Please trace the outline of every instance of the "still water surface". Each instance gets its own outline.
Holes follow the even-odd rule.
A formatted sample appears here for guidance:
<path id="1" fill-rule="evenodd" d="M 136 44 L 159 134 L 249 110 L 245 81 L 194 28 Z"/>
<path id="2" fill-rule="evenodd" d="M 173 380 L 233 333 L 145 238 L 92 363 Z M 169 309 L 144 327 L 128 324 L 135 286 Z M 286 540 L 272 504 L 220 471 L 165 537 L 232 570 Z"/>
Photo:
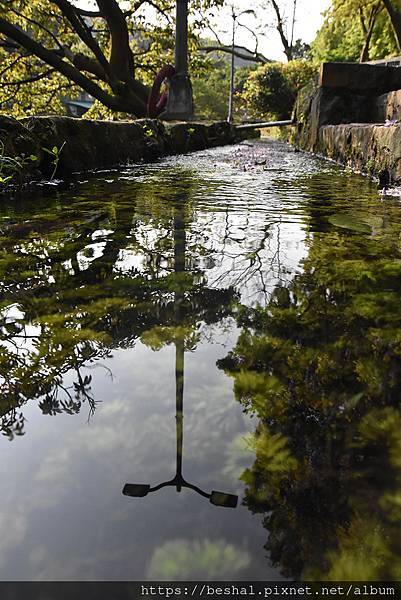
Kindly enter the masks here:
<path id="1" fill-rule="evenodd" d="M 96 174 L 56 192 L 46 190 L 27 199 L 3 201 L 0 208 L 1 330 L 1 430 L 0 579 L 5 580 L 120 580 L 151 579 L 269 580 L 298 577 L 352 579 L 396 578 L 399 571 L 399 520 L 401 488 L 399 389 L 401 224 L 399 199 L 388 196 L 380 199 L 375 184 L 324 161 L 294 152 L 280 143 L 260 142 L 165 159 L 155 164 Z M 173 478 L 182 461 L 183 476 L 198 489 L 164 487 L 138 499 L 121 494 L 126 483 L 157 485 Z M 212 505 L 207 496 L 214 490 L 239 497 L 236 509 Z"/>

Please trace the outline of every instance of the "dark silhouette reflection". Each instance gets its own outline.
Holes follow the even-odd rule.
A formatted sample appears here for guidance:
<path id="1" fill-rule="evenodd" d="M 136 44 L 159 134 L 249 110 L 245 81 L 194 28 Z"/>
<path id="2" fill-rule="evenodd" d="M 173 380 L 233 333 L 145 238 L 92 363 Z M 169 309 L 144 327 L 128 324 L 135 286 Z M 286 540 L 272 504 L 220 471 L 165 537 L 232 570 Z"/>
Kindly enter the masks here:
<path id="1" fill-rule="evenodd" d="M 177 492 L 181 492 L 182 488 L 187 488 L 196 492 L 200 495 L 208 499 L 214 505 L 227 508 L 236 508 L 238 503 L 238 496 L 217 491 L 213 491 L 209 494 L 197 486 L 187 481 L 183 475 L 183 445 L 184 423 L 183 411 L 184 393 L 184 341 L 175 343 L 176 349 L 175 369 L 176 391 L 176 473 L 171 480 L 161 483 L 153 487 L 147 484 L 131 484 L 127 483 L 124 487 L 123 494 L 127 496 L 140 498 L 146 496 L 150 493 L 155 492 L 165 487 L 176 487 Z"/>
<path id="2" fill-rule="evenodd" d="M 238 496 L 216 491 L 208 493 L 197 486 L 186 481 L 183 475 L 184 398 L 185 335 L 175 336 L 175 373 L 176 407 L 176 473 L 173 479 L 159 484 L 153 487 L 147 484 L 125 484 L 123 491 L 124 495 L 134 497 L 144 497 L 165 487 L 176 487 L 177 492 L 181 492 L 182 488 L 188 488 L 208 499 L 213 505 L 229 508 L 235 508 L 238 503 Z M 174 204 L 174 271 L 179 281 L 186 272 L 186 228 L 184 208 L 188 197 L 184 194 L 176 198 Z M 185 321 L 185 290 L 177 289 L 174 293 L 174 321 L 177 326 Z M 212 307 L 219 313 L 218 306 Z M 221 299 L 225 305 L 224 294 Z"/>
<path id="3" fill-rule="evenodd" d="M 326 213 L 318 201 L 316 182 L 312 179 L 312 226 L 324 230 L 310 236 L 307 258 L 303 262 L 303 269 L 290 284 L 276 289 L 267 307 L 242 311 L 239 325 L 243 328 L 235 350 L 219 365 L 234 377 L 237 398 L 249 412 L 255 413 L 260 419 L 252 444 L 255 455 L 254 465 L 241 476 L 247 487 L 245 501 L 251 512 L 263 514 L 269 557 L 287 577 L 326 580 L 382 581 L 399 580 L 401 572 L 401 546 L 399 532 L 401 520 L 401 342 L 401 264 L 399 259 L 401 223 L 398 201 L 382 203 L 362 179 L 352 178 L 349 185 L 346 204 L 336 177 L 327 180 L 326 198 L 331 198 Z M 366 186 L 364 193 L 352 186 Z"/>
<path id="4" fill-rule="evenodd" d="M 208 493 L 197 486 L 186 481 L 183 475 L 183 444 L 184 422 L 183 411 L 184 389 L 184 343 L 176 342 L 176 351 L 175 375 L 176 383 L 176 473 L 173 479 L 159 484 L 153 487 L 147 484 L 131 484 L 127 483 L 124 487 L 123 494 L 132 497 L 144 497 L 165 487 L 176 487 L 177 492 L 181 492 L 182 488 L 187 488 L 210 500 L 211 503 L 217 506 L 232 508 L 236 508 L 238 501 L 238 496 L 216 491 Z"/>
<path id="5" fill-rule="evenodd" d="M 75 198 L 72 203 L 66 194 L 53 203 L 22 204 L 12 208 L 2 207 L 3 219 L 0 253 L 0 430 L 9 437 L 23 434 L 25 421 L 22 408 L 28 400 L 37 399 L 43 414 L 54 415 L 60 413 L 75 414 L 85 405 L 89 406 L 89 415 L 93 414 L 97 404 L 93 392 L 93 369 L 111 357 L 113 350 L 132 347 L 138 339 L 155 349 L 184 335 L 186 348 L 195 347 L 198 337 L 197 324 L 211 325 L 231 314 L 235 294 L 232 288 L 210 289 L 198 258 L 207 255 L 200 231 L 190 231 L 190 248 L 186 251 L 185 228 L 190 228 L 193 218 L 193 211 L 189 197 L 197 179 L 185 173 L 179 181 L 164 181 L 161 173 L 157 183 L 132 182 L 121 193 L 122 183 L 107 187 L 107 200 L 96 200 L 84 196 Z M 186 260 L 191 268 L 185 269 Z"/>

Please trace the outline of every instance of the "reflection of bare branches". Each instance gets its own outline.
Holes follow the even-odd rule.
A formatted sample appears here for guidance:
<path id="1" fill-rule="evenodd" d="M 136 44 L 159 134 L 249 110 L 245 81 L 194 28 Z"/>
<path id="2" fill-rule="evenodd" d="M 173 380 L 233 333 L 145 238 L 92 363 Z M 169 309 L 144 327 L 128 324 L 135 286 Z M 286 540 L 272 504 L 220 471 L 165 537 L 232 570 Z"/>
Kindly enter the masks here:
<path id="1" fill-rule="evenodd" d="M 4 414 L 4 430 L 9 436 L 14 421 L 16 435 L 23 430 L 23 421 L 17 410 L 30 399 L 38 399 L 43 412 L 50 415 L 60 413 L 77 414 L 84 404 L 89 408 L 89 421 L 97 405 L 86 370 L 101 366 L 113 377 L 109 368 L 94 361 L 110 357 L 112 348 L 128 349 L 148 331 L 148 345 L 166 343 L 185 335 L 192 348 L 198 340 L 200 329 L 211 343 L 214 335 L 210 325 L 229 317 L 242 292 L 241 302 L 266 302 L 275 285 L 288 280 L 288 258 L 284 255 L 281 241 L 282 207 L 266 208 L 249 190 L 243 197 L 233 197 L 231 185 L 227 194 L 223 184 L 200 184 L 192 202 L 190 195 L 194 179 L 169 171 L 160 182 L 160 167 L 148 167 L 157 175 L 148 177 L 135 200 L 113 202 L 112 211 L 87 211 L 85 200 L 83 211 L 91 217 L 77 223 L 63 214 L 62 220 L 34 218 L 13 224 L 7 223 L 0 253 L 5 269 L 0 282 L 0 296 L 3 308 L 0 314 L 0 388 L 2 399 L 0 414 Z M 239 167 L 252 160 L 249 170 L 263 166 L 267 160 L 265 154 L 247 148 L 244 155 L 234 154 L 235 169 L 240 178 L 252 181 Z M 173 308 L 177 292 L 180 297 L 180 317 Z M 177 186 L 182 186 L 185 192 L 177 197 Z M 75 381 L 69 386 L 71 373 Z"/>
<path id="2" fill-rule="evenodd" d="M 269 295 L 276 284 L 287 280 L 284 276 L 287 271 L 282 265 L 280 236 L 281 228 L 281 219 L 271 221 L 258 230 L 253 237 L 248 236 L 250 229 L 248 220 L 245 220 L 245 227 L 230 223 L 228 213 L 226 211 L 224 232 L 221 239 L 222 253 L 221 266 L 228 262 L 228 267 L 220 269 L 218 275 L 210 284 L 214 287 L 229 283 L 233 287 L 242 291 L 248 290 L 248 298 L 255 297 L 264 302 L 268 300 Z M 241 228 L 244 233 L 242 238 L 238 238 L 238 232 Z"/>
<path id="3" fill-rule="evenodd" d="M 107 365 L 101 363 L 97 363 L 95 364 L 90 365 L 85 365 L 85 367 L 88 371 L 89 370 L 100 368 L 105 370 L 109 376 L 112 381 L 114 380 L 114 375 L 112 371 Z"/>

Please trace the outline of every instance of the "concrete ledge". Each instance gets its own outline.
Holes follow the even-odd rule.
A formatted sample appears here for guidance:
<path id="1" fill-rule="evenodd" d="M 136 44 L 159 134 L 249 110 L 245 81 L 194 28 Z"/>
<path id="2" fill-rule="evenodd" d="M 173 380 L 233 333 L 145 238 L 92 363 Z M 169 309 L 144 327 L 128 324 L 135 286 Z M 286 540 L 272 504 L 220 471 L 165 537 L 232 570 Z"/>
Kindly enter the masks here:
<path id="1" fill-rule="evenodd" d="M 296 127 L 291 141 L 300 149 L 318 153 L 336 160 L 353 168 L 379 177 L 383 182 L 401 182 L 401 125 L 397 122 L 401 120 L 401 68 L 352 63 L 326 63 L 321 67 L 320 87 L 312 84 L 300 91 L 295 108 Z"/>
<path id="2" fill-rule="evenodd" d="M 0 116 L 0 139 L 5 145 L 4 154 L 11 157 L 33 154 L 37 157 L 37 161 L 29 163 L 23 176 L 25 181 L 41 177 L 49 177 L 53 169 L 52 158 L 43 148 L 51 149 L 55 147 L 60 148 L 64 144 L 57 169 L 57 176 L 65 177 L 75 172 L 109 168 L 134 162 L 149 162 L 166 155 L 185 153 L 237 142 L 258 135 L 252 132 L 241 132 L 225 121 L 207 124 L 188 122 L 165 124 L 157 120 L 145 119 L 129 122 L 92 121 L 67 117 L 32 117 L 17 121 L 13 118 Z"/>
<path id="3" fill-rule="evenodd" d="M 320 72 L 319 85 L 324 88 L 330 88 L 345 89 L 349 91 L 364 93 L 370 92 L 378 95 L 384 93 L 401 88 L 401 71 L 399 67 L 385 66 L 379 66 L 370 64 L 329 62 L 322 64 Z"/>

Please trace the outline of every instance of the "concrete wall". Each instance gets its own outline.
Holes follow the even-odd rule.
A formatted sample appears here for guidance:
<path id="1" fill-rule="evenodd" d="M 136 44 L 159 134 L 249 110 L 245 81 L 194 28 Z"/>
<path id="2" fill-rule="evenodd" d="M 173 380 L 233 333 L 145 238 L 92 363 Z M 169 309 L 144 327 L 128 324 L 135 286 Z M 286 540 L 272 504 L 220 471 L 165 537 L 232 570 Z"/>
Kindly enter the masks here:
<path id="1" fill-rule="evenodd" d="M 401 68 L 352 63 L 330 63 L 322 66 L 319 83 L 303 89 L 299 95 L 295 110 L 296 123 L 292 140 L 298 148 L 327 156 L 356 169 L 378 177 L 383 181 L 396 182 L 401 181 L 401 126 L 398 122 L 401 118 Z"/>
<path id="2" fill-rule="evenodd" d="M 10 117 L 0 116 L 0 139 L 4 145 L 4 155 L 14 157 L 35 155 L 38 159 L 26 161 L 22 178 L 26 181 L 49 177 L 53 169 L 52 158 L 44 149 L 60 148 L 64 144 L 57 170 L 57 176 L 64 177 L 77 172 L 113 167 L 131 162 L 151 161 L 166 155 L 190 152 L 233 143 L 259 134 L 252 132 L 242 133 L 227 122 L 207 123 L 186 123 L 164 124 L 157 120 L 146 119 L 129 122 L 92 121 L 67 117 L 32 117 L 17 121 Z"/>

